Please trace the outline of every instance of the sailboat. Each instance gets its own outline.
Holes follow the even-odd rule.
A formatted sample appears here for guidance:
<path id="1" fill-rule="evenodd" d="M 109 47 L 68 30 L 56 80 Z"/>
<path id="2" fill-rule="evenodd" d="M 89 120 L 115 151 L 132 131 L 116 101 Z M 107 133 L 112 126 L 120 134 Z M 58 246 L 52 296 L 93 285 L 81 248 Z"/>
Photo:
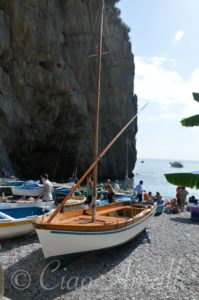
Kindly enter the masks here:
<path id="1" fill-rule="evenodd" d="M 101 13 L 100 40 L 98 51 L 98 65 L 96 91 L 96 106 L 94 138 L 94 158 L 93 162 L 88 169 L 55 211 L 51 216 L 39 217 L 32 221 L 40 240 L 45 258 L 52 258 L 66 255 L 70 255 L 113 247 L 127 242 L 145 229 L 156 212 L 156 204 L 150 204 L 123 202 L 110 204 L 96 207 L 97 187 L 97 166 L 99 161 L 122 134 L 137 117 L 137 114 L 130 119 L 130 120 L 104 149 L 99 155 L 98 150 L 98 138 L 99 116 L 100 92 L 101 68 L 102 42 L 104 4 L 104 0 L 102 0 Z M 66 202 L 91 172 L 93 172 L 93 199 L 92 208 L 69 212 L 63 212 L 63 208 Z M 141 110 L 144 110 L 145 105 Z"/>

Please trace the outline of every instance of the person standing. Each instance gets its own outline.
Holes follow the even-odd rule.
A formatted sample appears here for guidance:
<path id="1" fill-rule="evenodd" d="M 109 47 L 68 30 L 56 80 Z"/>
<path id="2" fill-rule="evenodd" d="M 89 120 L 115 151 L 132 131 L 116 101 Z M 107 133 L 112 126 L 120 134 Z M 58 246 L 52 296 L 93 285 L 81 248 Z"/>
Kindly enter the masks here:
<path id="1" fill-rule="evenodd" d="M 178 186 L 176 189 L 176 195 L 177 205 L 180 207 L 181 204 L 179 203 L 181 202 L 180 197 L 179 191 L 181 190 L 181 186 Z"/>
<path id="2" fill-rule="evenodd" d="M 134 190 L 134 173 L 132 171 L 132 175 L 130 179 L 131 179 L 132 187 Z"/>
<path id="3" fill-rule="evenodd" d="M 87 179 L 87 199 L 85 203 L 86 204 L 91 205 L 92 201 L 93 193 L 93 182 L 91 176 L 88 176 Z"/>
<path id="4" fill-rule="evenodd" d="M 50 182 L 48 178 L 48 174 L 44 174 L 40 176 L 41 180 L 43 184 L 43 188 L 42 192 L 38 195 L 37 199 L 42 199 L 42 201 L 52 201 L 53 199 L 53 194 L 52 196 L 53 190 L 53 186 L 51 182 Z"/>
<path id="5" fill-rule="evenodd" d="M 143 189 L 143 183 L 142 179 L 136 187 L 135 186 L 136 197 L 138 200 L 138 202 L 142 202 L 143 193 L 146 191 Z"/>
<path id="6" fill-rule="evenodd" d="M 111 185 L 107 185 L 106 189 L 107 193 L 107 197 L 109 205 L 111 203 L 115 203 L 115 194 Z"/>
<path id="7" fill-rule="evenodd" d="M 124 187 L 125 190 L 132 189 L 132 184 L 131 180 L 128 176 L 128 174 L 125 174 Z"/>
<path id="8" fill-rule="evenodd" d="M 182 187 L 178 190 L 179 200 L 180 200 L 179 207 L 182 213 L 184 211 L 185 201 L 186 203 L 186 198 L 188 194 L 188 191 L 184 188 L 186 187 Z"/>

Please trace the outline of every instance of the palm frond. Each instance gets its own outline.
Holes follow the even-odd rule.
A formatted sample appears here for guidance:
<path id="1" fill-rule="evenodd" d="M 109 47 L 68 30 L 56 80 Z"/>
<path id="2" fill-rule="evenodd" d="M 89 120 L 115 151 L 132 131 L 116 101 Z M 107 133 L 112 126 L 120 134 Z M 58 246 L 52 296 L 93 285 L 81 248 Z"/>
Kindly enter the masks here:
<path id="1" fill-rule="evenodd" d="M 192 93 L 193 95 L 194 100 L 198 102 L 199 102 L 199 93 Z"/>
<path id="2" fill-rule="evenodd" d="M 182 120 L 181 119 L 181 124 L 184 126 L 188 127 L 199 126 L 199 115 L 195 115 L 190 117 L 189 117 Z"/>

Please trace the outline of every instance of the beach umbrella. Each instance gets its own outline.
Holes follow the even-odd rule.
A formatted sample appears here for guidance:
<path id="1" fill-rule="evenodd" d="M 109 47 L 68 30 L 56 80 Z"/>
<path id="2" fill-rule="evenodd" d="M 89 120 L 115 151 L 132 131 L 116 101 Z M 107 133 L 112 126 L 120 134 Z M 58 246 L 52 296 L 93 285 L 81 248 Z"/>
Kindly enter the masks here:
<path id="1" fill-rule="evenodd" d="M 199 189 L 199 170 L 188 173 L 174 173 L 164 174 L 164 175 L 169 183 L 173 184 L 177 186 L 181 186 L 193 188 Z"/>

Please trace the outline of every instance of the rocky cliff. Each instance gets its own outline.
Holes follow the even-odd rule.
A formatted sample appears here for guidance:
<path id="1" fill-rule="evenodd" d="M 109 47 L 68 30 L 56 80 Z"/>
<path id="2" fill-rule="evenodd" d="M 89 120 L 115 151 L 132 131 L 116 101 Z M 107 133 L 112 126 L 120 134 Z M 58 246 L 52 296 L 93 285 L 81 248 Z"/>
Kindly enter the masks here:
<path id="1" fill-rule="evenodd" d="M 100 0 L 0 0 L 0 153 L 0 168 L 4 167 L 22 177 L 37 177 L 42 172 L 48 172 L 52 178 L 65 178 L 70 175 L 77 165 L 79 175 L 92 163 L 93 117 L 95 109 L 95 85 L 96 59 L 95 54 L 99 30 L 99 16 Z M 137 111 L 137 100 L 133 90 L 134 70 L 134 61 L 128 35 L 128 30 L 121 20 L 114 0 L 106 0 L 103 42 L 103 52 L 110 52 L 103 55 L 102 74 L 100 124 L 100 150 L 104 147 L 110 140 Z M 100 163 L 99 171 L 101 177 L 123 177 L 126 166 L 126 136 L 130 140 L 129 154 L 129 172 L 133 168 L 136 156 L 135 143 L 135 135 L 138 130 L 136 121 L 113 147 Z"/>

